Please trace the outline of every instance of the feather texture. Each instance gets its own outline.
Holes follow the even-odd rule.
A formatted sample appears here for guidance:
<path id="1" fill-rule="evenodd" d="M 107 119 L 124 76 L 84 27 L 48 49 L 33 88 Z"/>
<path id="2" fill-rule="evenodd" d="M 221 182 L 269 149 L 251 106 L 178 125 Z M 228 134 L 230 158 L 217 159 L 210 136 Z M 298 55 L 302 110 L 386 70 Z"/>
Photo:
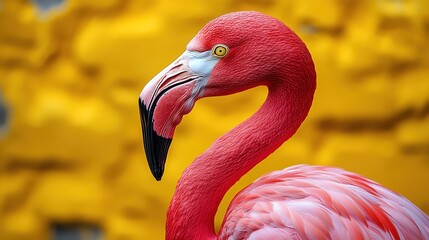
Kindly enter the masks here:
<path id="1" fill-rule="evenodd" d="M 341 239 L 429 239 L 429 217 L 402 196 L 383 187 L 378 184 L 359 175 L 335 168 L 330 167 L 299 165 L 270 173 L 262 177 L 236 195 L 229 207 L 218 239 Z"/>

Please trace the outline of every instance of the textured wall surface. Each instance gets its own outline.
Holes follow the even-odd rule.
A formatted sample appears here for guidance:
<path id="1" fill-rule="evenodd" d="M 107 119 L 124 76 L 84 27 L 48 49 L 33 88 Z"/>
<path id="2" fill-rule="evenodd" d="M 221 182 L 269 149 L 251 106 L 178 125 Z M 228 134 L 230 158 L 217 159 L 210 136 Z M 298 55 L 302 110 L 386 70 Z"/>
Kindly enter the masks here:
<path id="1" fill-rule="evenodd" d="M 229 191 L 216 217 L 219 224 L 229 201 L 236 192 L 264 173 L 299 163 L 333 165 L 362 174 L 404 195 L 429 214 L 429 5 L 427 0 L 401 1 L 376 0 L 356 1 L 320 1 L 242 0 L 238 1 L 108 0 L 91 1 L 81 0 L 52 1 L 0 0 L 0 239 L 51 239 L 54 225 L 99 226 L 105 239 L 163 239 L 165 215 L 175 184 L 184 168 L 217 137 L 253 113 L 263 102 L 267 90 L 259 88 L 237 95 L 200 101 L 177 129 L 171 148 L 163 181 L 155 182 L 147 166 L 142 146 L 137 101 L 141 89 L 149 79 L 178 56 L 195 33 L 209 20 L 224 13 L 240 10 L 257 10 L 277 17 L 295 30 L 307 44 L 314 58 L 318 74 L 318 87 L 313 107 L 309 117 L 295 137 L 247 175 Z"/>

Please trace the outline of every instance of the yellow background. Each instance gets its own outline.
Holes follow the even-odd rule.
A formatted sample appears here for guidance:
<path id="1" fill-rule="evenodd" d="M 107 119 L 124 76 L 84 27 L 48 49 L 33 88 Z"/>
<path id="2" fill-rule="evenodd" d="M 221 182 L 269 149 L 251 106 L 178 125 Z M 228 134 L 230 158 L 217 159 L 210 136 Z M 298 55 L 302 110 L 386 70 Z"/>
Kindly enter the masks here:
<path id="1" fill-rule="evenodd" d="M 263 88 L 232 96 L 201 100 L 177 129 L 170 151 L 163 182 L 156 182 L 150 174 L 143 152 L 137 102 L 138 95 L 148 80 L 183 52 L 187 43 L 206 22 L 224 13 L 241 10 L 257 10 L 278 18 L 295 30 L 307 44 L 313 56 L 318 74 L 318 88 L 310 115 L 295 137 L 284 145 L 268 159 L 253 170 L 231 189 L 219 209 L 217 226 L 221 220 L 228 202 L 236 192 L 266 172 L 301 163 L 332 165 L 362 174 L 404 195 L 428 213 L 429 206 L 429 6 L 426 0 L 402 1 L 377 0 L 353 1 L 330 0 L 326 1 L 244 0 L 236 1 L 156 0 L 68 0 L 61 6 L 49 11 L 40 11 L 28 0 L 0 0 L 0 92 L 10 110 L 9 130 L 1 133 L 0 148 L 0 239 L 49 239 L 52 235 L 51 226 L 57 224 L 81 224 L 100 226 L 106 239 L 163 239 L 165 214 L 176 183 L 183 169 L 217 137 L 253 113 L 263 101 L 267 91 Z"/>

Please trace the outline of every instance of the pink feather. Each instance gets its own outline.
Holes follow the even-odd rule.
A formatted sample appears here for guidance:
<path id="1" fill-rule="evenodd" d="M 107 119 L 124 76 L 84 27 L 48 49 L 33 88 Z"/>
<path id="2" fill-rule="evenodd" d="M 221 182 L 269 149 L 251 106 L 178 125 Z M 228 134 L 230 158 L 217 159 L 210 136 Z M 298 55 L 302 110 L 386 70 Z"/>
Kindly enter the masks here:
<path id="1" fill-rule="evenodd" d="M 405 198 L 381 186 L 358 175 L 340 169 L 325 167 L 300 165 L 271 173 L 262 177 L 236 195 L 229 207 L 218 239 L 244 239 L 259 236 L 273 230 L 278 239 L 429 239 L 428 222 L 428 217 Z M 257 226 L 246 229 L 246 224 L 258 222 Z M 288 231 L 274 230 L 288 228 Z M 286 194 L 279 195 L 278 191 Z M 242 208 L 245 202 L 246 208 Z"/>

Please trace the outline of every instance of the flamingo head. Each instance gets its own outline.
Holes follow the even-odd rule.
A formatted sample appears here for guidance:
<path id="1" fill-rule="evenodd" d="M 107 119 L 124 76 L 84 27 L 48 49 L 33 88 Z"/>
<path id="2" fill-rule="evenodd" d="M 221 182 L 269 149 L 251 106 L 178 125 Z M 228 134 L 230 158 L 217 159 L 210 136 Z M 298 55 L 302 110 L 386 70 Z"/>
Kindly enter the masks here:
<path id="1" fill-rule="evenodd" d="M 225 95 L 242 91 L 260 85 L 266 85 L 270 88 L 278 85 L 295 86 L 302 85 L 314 90 L 315 84 L 315 75 L 314 66 L 310 55 L 305 45 L 294 32 L 276 19 L 257 12 L 237 12 L 224 15 L 211 21 L 199 31 L 197 35 L 191 40 L 183 54 L 152 79 L 144 88 L 139 97 L 139 104 L 144 144 L 146 155 L 152 174 L 159 181 L 163 174 L 168 150 L 176 127 L 184 115 L 191 111 L 196 101 L 202 97 Z"/>

